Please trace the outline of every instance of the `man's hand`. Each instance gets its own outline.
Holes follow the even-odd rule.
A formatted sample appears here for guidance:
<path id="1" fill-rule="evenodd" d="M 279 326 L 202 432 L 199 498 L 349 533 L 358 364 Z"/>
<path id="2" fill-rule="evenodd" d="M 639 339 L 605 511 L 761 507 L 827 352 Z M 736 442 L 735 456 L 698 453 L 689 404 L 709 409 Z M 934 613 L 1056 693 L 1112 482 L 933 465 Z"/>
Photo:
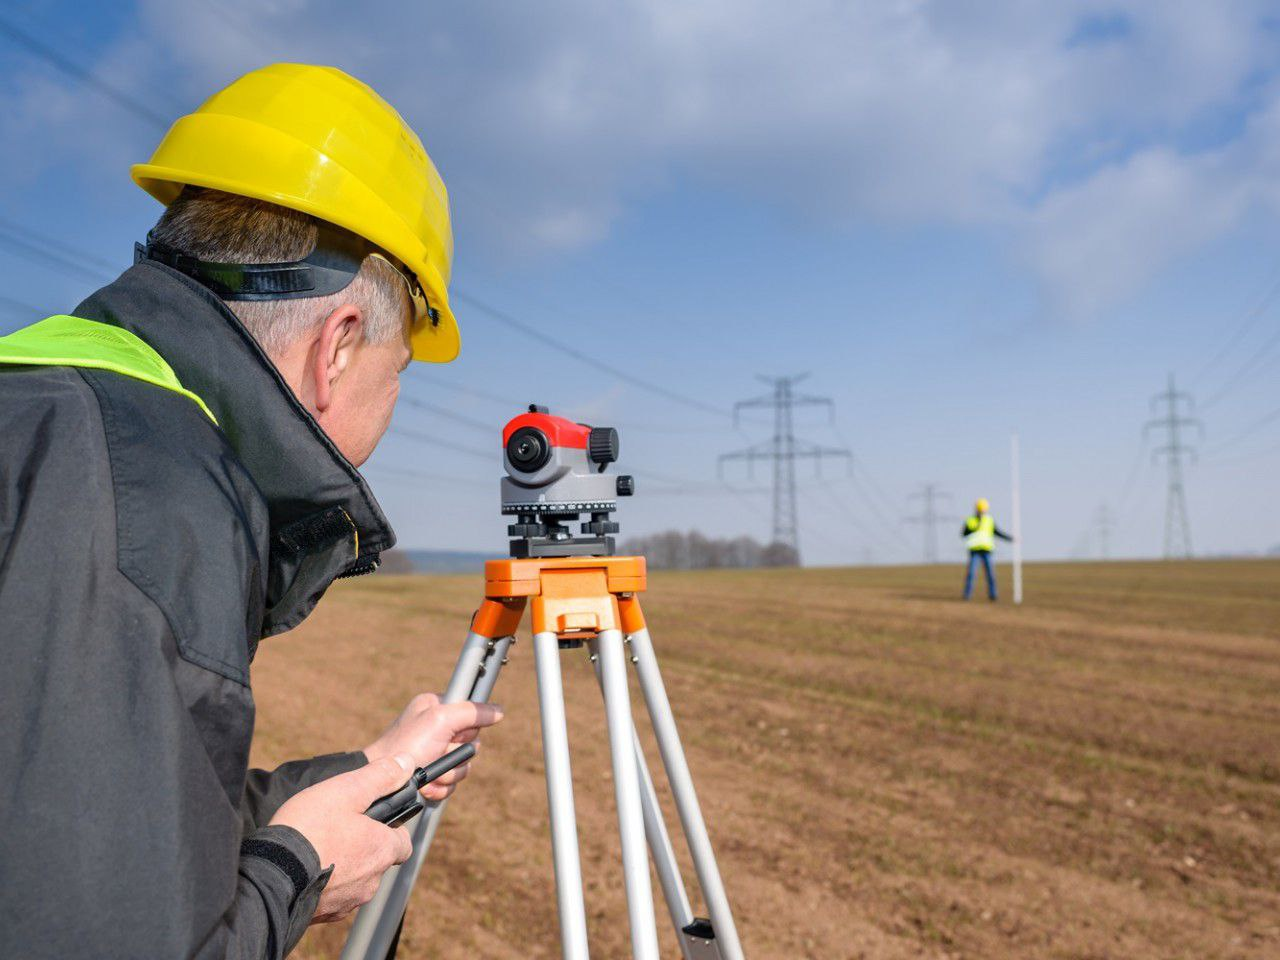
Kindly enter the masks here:
<path id="1" fill-rule="evenodd" d="M 333 875 L 322 892 L 313 922 L 335 921 L 373 898 L 382 874 L 391 866 L 406 861 L 413 847 L 406 827 L 392 829 L 364 815 L 364 811 L 376 799 L 404 785 L 415 767 L 414 757 L 404 754 L 382 758 L 354 771 L 338 775 L 298 792 L 281 806 L 270 823 L 288 825 L 302 834 L 315 847 L 322 868 L 334 867 Z"/>
<path id="2" fill-rule="evenodd" d="M 423 766 L 463 743 L 474 741 L 482 728 L 493 725 L 503 718 L 503 710 L 495 705 L 465 701 L 443 705 L 435 693 L 424 693 L 413 698 L 402 713 L 378 739 L 363 750 L 370 763 L 391 755 L 406 754 L 413 757 L 416 766 Z M 422 789 L 422 796 L 429 800 L 442 800 L 450 795 L 458 783 L 468 775 L 470 763 L 461 765 Z"/>

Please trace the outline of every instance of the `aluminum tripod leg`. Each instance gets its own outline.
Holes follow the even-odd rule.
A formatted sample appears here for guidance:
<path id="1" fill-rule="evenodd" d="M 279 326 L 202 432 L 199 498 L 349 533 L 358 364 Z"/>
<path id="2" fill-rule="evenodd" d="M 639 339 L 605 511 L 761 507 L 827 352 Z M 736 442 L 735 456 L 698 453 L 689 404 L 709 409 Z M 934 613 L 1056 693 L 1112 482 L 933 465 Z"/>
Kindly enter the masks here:
<path id="1" fill-rule="evenodd" d="M 373 900 L 360 909 L 341 955 L 342 960 L 384 960 L 399 928 L 411 891 L 439 824 L 446 801 L 427 804 L 427 809 L 410 824 L 413 841 L 413 853 L 405 863 L 386 871 Z M 481 701 L 487 700 L 496 682 L 498 672 L 511 643 L 511 637 L 491 639 L 471 631 L 467 638 L 443 697 L 442 702 L 456 702 L 466 699 Z"/>
<path id="2" fill-rule="evenodd" d="M 683 749 L 648 630 L 642 629 L 629 636 L 640 683 L 702 891 L 709 911 L 717 947 L 723 960 L 744 960 L 742 949 Z"/>
<path id="3" fill-rule="evenodd" d="M 584 901 L 561 670 L 559 641 L 555 631 L 534 633 L 533 641 L 539 700 L 558 907 L 564 960 L 588 960 L 588 947 Z"/>
<path id="4" fill-rule="evenodd" d="M 695 960 L 683 935 L 684 928 L 693 921 L 694 917 L 666 827 L 645 756 L 633 722 L 632 731 L 635 759 L 640 786 L 645 833 L 676 937 L 685 960 Z M 601 680 L 598 657 L 594 657 L 597 679 Z"/>
<path id="5" fill-rule="evenodd" d="M 626 670 L 626 658 L 621 631 L 603 630 L 593 645 L 598 653 L 599 679 L 602 688 L 611 752 L 633 956 L 634 960 L 658 960 L 658 951 L 639 777 L 635 754 L 635 730 L 632 718 Z"/>

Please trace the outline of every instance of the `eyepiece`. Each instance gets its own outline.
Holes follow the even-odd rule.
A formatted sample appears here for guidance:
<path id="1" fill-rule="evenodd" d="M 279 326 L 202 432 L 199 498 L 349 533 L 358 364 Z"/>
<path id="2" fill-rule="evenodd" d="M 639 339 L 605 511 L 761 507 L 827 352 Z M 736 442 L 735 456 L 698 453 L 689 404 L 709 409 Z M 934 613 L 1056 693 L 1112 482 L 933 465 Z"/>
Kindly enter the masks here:
<path id="1" fill-rule="evenodd" d="M 524 473 L 534 473 L 548 463 L 551 458 L 551 446 L 545 433 L 536 427 L 526 426 L 515 431 L 511 436 L 506 446 L 506 454 L 513 467 Z"/>

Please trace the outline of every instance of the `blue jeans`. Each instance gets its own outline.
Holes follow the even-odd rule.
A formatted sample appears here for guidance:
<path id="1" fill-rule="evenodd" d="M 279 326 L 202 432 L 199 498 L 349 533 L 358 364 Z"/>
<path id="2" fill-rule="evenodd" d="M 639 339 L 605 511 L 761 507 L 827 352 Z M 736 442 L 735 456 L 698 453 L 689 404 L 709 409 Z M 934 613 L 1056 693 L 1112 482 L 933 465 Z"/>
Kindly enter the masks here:
<path id="1" fill-rule="evenodd" d="M 992 560 L 990 551 L 981 551 L 976 550 L 970 551 L 963 597 L 967 600 L 971 597 L 976 568 L 979 563 L 983 566 L 988 587 L 988 595 L 991 600 L 997 600 L 997 589 Z"/>

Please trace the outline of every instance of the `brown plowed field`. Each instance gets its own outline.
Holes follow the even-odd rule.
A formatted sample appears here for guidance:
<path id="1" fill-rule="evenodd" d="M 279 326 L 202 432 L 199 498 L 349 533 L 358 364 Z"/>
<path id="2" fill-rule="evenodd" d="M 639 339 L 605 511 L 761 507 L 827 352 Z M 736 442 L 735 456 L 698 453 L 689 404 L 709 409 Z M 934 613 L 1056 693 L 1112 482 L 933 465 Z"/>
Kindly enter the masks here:
<path id="1" fill-rule="evenodd" d="M 653 575 L 645 606 L 748 955 L 754 958 L 1280 958 L 1280 561 L 1036 565 L 1028 568 L 1025 606 L 957 601 L 959 570 L 946 568 L 705 572 Z M 257 764 L 359 745 L 373 737 L 411 695 L 444 684 L 481 586 L 476 577 L 376 577 L 337 585 L 302 629 L 264 644 L 254 675 L 259 707 Z M 486 741 L 481 760 L 450 806 L 411 905 L 402 958 L 554 958 L 559 954 L 531 651 L 524 639 L 498 685 L 509 718 Z M 563 655 L 592 948 L 597 957 L 628 957 L 614 806 L 600 699 L 583 652 Z M 313 929 L 298 952 L 305 957 L 337 956 L 346 925 Z M 664 955 L 679 956 L 659 906 Z"/>

